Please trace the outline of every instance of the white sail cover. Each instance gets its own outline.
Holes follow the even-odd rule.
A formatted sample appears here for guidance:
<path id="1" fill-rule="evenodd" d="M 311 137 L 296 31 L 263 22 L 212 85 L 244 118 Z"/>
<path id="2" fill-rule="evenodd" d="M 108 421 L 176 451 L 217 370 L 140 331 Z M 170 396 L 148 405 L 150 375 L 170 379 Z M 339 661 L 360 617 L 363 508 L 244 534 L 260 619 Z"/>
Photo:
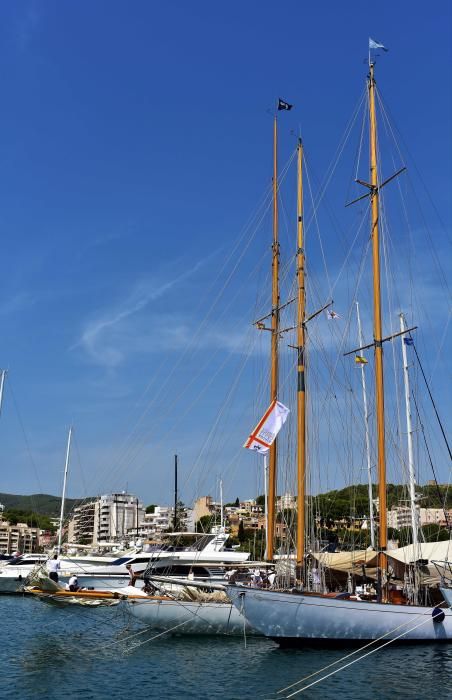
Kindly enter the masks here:
<path id="1" fill-rule="evenodd" d="M 289 409 L 277 400 L 273 400 L 266 412 L 246 441 L 243 447 L 266 454 L 286 420 L 289 413 Z"/>

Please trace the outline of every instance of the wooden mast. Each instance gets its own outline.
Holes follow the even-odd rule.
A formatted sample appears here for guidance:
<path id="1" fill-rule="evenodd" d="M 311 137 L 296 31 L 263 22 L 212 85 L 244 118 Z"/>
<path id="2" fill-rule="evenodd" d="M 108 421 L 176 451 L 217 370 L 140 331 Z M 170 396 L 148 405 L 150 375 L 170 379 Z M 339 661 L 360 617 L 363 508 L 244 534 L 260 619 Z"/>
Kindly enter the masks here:
<path id="1" fill-rule="evenodd" d="M 302 169 L 303 149 L 301 139 L 299 139 L 297 150 L 297 248 L 297 346 L 297 491 L 297 562 L 298 577 L 302 578 L 303 574 L 305 547 L 305 504 L 306 482 L 306 404 L 305 381 L 305 361 L 304 357 L 305 339 L 305 311 L 306 303 L 305 280 L 305 267 L 303 217 L 303 194 Z"/>
<path id="2" fill-rule="evenodd" d="M 379 200 L 377 156 L 377 134 L 375 100 L 374 62 L 369 65 L 370 70 L 368 82 L 369 96 L 370 137 L 371 230 L 373 269 L 374 338 L 376 411 L 378 483 L 379 511 L 379 566 L 380 574 L 384 579 L 387 566 L 387 558 L 385 552 L 387 545 L 387 518 L 386 485 L 385 435 L 383 359 L 381 309 L 379 230 Z"/>
<path id="3" fill-rule="evenodd" d="M 273 233 L 272 256 L 272 295 L 271 336 L 271 401 L 276 400 L 278 392 L 278 352 L 279 330 L 279 250 L 278 229 L 278 203 L 277 199 L 278 193 L 277 154 L 277 118 L 275 114 L 273 134 Z M 268 487 L 268 521 L 266 553 L 268 561 L 273 559 L 273 547 L 275 523 L 276 484 L 277 462 L 277 440 L 275 440 L 270 448 Z"/>

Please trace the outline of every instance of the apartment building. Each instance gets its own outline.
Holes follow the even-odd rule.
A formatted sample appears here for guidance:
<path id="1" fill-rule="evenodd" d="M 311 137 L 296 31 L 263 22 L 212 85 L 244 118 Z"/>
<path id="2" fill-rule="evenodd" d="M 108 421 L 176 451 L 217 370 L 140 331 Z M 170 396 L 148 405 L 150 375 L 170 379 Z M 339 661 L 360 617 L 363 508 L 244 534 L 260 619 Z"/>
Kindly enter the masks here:
<path id="1" fill-rule="evenodd" d="M 144 519 L 140 522 L 139 527 L 138 534 L 140 538 L 149 539 L 159 534 L 173 530 L 174 524 L 174 506 L 161 506 L 155 505 L 153 513 L 145 513 Z M 179 531 L 188 532 L 193 531 L 194 527 L 193 516 L 193 510 L 183 507 L 178 512 L 178 519 L 177 528 Z"/>
<path id="2" fill-rule="evenodd" d="M 29 527 L 26 523 L 18 523 L 13 525 L 8 521 L 0 520 L 0 553 L 11 553 L 15 552 L 26 553 L 32 553 L 38 551 L 40 544 L 40 528 Z"/>
<path id="3" fill-rule="evenodd" d="M 73 543 L 97 545 L 108 542 L 118 542 L 132 534 L 139 534 L 139 527 L 145 516 L 145 510 L 143 504 L 137 496 L 124 492 L 103 495 L 94 501 L 79 506 L 75 509 L 68 527 L 68 543 Z"/>
<path id="4" fill-rule="evenodd" d="M 447 519 L 452 524 L 452 510 L 446 510 L 446 514 L 443 508 L 421 508 L 416 505 L 417 518 L 420 526 L 435 524 L 444 527 L 447 525 Z M 399 529 L 411 527 L 412 522 L 411 517 L 411 510 L 410 506 L 394 506 L 388 513 L 388 527 Z"/>

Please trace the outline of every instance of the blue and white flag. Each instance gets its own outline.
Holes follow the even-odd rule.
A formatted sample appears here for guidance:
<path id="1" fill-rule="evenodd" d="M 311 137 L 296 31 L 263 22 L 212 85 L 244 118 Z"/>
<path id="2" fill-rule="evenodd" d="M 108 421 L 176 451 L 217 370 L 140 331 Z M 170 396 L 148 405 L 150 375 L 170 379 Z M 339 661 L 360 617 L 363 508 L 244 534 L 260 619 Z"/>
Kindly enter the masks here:
<path id="1" fill-rule="evenodd" d="M 372 50 L 381 49 L 386 52 L 389 50 L 381 43 L 377 41 L 376 41 L 369 37 L 369 50 Z"/>
<path id="2" fill-rule="evenodd" d="M 414 345 L 414 341 L 413 338 L 409 337 L 405 337 L 403 340 L 404 344 L 408 346 L 412 346 Z"/>

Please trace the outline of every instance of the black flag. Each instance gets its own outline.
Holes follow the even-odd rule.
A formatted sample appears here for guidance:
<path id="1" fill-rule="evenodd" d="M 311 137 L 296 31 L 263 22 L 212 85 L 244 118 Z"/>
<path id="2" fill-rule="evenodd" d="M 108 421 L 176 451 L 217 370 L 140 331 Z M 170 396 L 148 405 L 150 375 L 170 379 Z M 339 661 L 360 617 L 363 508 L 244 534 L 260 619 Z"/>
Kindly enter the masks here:
<path id="1" fill-rule="evenodd" d="M 291 110 L 293 106 L 293 105 L 279 98 L 278 103 L 278 110 Z"/>

